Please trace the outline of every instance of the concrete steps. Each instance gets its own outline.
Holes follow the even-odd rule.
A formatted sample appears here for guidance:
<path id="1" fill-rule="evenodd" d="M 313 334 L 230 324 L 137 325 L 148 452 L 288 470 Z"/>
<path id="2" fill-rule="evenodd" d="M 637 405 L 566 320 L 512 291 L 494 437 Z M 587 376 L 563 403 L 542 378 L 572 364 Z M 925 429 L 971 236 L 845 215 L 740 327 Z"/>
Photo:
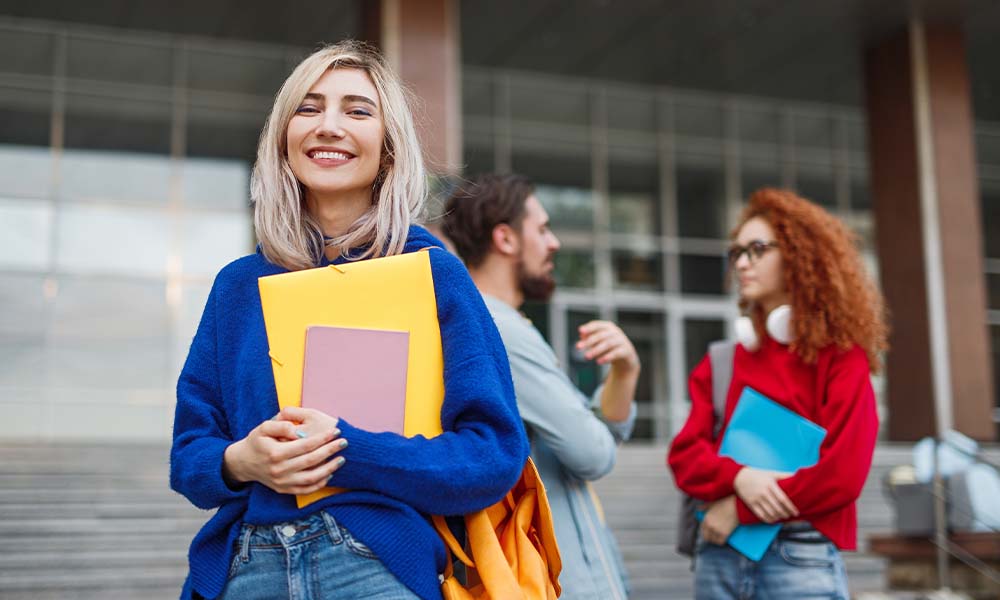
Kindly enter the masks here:
<path id="1" fill-rule="evenodd" d="M 191 539 L 211 513 L 198 510 L 168 488 L 168 449 L 161 445 L 104 446 L 0 444 L 0 549 L 0 597 L 4 600 L 165 600 L 177 598 L 187 570 L 186 552 Z M 634 600 L 683 599 L 693 595 L 689 560 L 674 551 L 678 495 L 664 463 L 666 447 L 631 445 L 620 450 L 618 465 L 613 473 L 596 484 L 609 521 L 618 538 L 630 574 Z M 910 461 L 910 446 L 883 445 L 877 450 L 874 468 L 863 493 L 859 511 L 861 552 L 844 554 L 853 593 L 881 592 L 884 561 L 864 553 L 867 533 L 892 529 L 892 512 L 881 491 L 881 477 L 889 467 Z M 885 599 L 909 598 L 913 595 L 885 595 Z"/>

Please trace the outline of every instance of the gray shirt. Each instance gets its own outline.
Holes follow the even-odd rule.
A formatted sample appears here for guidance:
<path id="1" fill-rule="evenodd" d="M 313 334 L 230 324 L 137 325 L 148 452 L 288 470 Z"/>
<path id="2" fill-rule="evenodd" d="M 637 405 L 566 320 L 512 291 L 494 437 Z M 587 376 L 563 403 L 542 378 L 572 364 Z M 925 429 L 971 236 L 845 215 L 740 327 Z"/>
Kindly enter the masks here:
<path id="1" fill-rule="evenodd" d="M 553 351 L 535 327 L 514 308 L 495 298 L 484 294 L 484 299 L 507 349 L 519 409 L 531 441 L 531 455 L 537 466 L 550 503 L 563 566 L 560 578 L 563 600 L 613 600 L 627 598 L 627 580 L 621 556 L 614 538 L 606 524 L 599 499 L 588 482 L 606 475 L 614 467 L 618 444 L 628 438 L 634 425 L 636 410 L 634 402 L 627 420 L 619 422 L 605 420 L 594 409 L 599 403 L 601 388 L 589 399 L 576 388 L 561 368 Z"/>

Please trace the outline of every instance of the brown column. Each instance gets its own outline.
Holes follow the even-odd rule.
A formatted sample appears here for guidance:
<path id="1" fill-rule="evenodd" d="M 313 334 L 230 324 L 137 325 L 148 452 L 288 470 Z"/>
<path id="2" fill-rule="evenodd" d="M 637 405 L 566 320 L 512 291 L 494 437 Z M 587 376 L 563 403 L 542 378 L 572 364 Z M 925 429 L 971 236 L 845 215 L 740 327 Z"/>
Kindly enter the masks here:
<path id="1" fill-rule="evenodd" d="M 949 417 L 954 428 L 979 440 L 993 440 L 997 434 L 992 422 L 993 381 L 987 328 L 981 231 L 970 90 L 962 32 L 953 25 L 933 25 L 909 30 L 880 43 L 867 52 L 865 77 L 868 115 L 870 166 L 882 284 L 892 315 L 893 332 L 887 363 L 890 440 L 913 440 L 935 433 L 935 376 L 945 375 L 944 396 L 950 395 L 952 407 Z M 935 344 L 940 344 L 938 356 L 947 363 L 943 367 L 935 362 Z M 923 33 L 923 52 L 916 36 Z"/>
<path id="2" fill-rule="evenodd" d="M 451 174 L 458 173 L 462 158 L 460 75 L 459 10 L 457 0 L 372 0 L 363 2 L 363 22 L 367 39 L 379 45 L 386 57 L 403 79 L 416 98 L 414 105 L 414 114 L 429 168 L 436 174 Z"/>

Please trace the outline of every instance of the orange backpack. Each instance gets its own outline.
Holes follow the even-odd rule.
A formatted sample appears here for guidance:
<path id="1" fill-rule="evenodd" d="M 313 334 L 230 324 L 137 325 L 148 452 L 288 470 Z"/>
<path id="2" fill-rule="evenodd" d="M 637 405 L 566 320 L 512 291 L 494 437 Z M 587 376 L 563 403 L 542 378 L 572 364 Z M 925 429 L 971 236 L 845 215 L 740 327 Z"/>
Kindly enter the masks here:
<path id="1" fill-rule="evenodd" d="M 502 500 L 487 508 L 464 516 L 468 553 L 463 549 L 441 516 L 433 516 L 434 526 L 446 545 L 447 563 L 442 584 L 442 593 L 445 600 L 555 600 L 561 593 L 558 577 L 562 567 L 547 496 L 533 461 L 529 458 L 518 481 Z M 464 587 L 454 574 L 452 553 L 466 566 L 467 582 Z"/>

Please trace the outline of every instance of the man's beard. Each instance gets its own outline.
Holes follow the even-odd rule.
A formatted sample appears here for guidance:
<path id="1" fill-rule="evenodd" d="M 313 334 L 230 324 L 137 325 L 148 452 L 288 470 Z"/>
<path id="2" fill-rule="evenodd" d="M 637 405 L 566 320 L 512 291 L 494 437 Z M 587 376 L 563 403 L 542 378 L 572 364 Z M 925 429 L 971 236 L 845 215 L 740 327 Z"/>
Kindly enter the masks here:
<path id="1" fill-rule="evenodd" d="M 547 302 L 550 298 L 555 290 L 556 284 L 555 280 L 551 274 L 532 275 L 526 271 L 523 259 L 518 262 L 517 269 L 517 276 L 519 288 L 526 301 L 534 301 Z"/>

